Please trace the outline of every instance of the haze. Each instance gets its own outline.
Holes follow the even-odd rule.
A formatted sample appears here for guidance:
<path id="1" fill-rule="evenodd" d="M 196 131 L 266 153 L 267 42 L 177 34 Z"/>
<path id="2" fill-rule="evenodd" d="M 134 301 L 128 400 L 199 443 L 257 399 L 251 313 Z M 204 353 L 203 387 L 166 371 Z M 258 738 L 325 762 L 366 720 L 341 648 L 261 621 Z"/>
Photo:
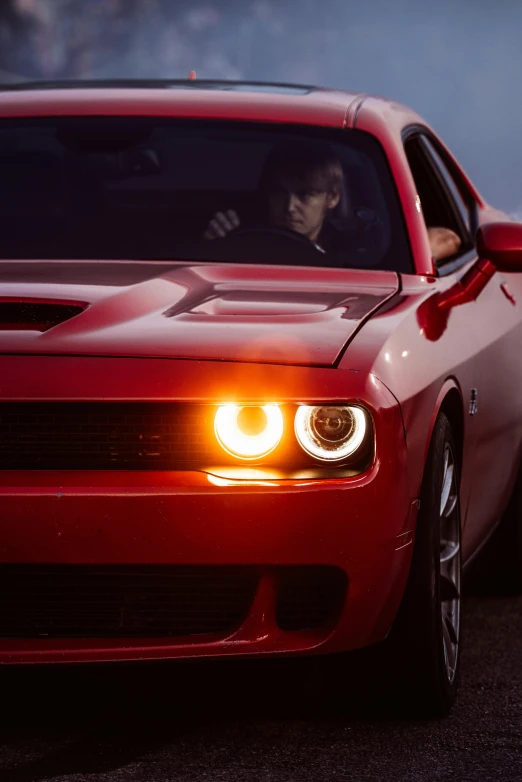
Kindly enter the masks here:
<path id="1" fill-rule="evenodd" d="M 70 0 L 0 0 L 0 68 L 30 78 L 149 77 L 186 78 L 190 69 L 195 69 L 199 78 L 237 78 L 319 84 L 384 95 L 413 106 L 434 128 L 453 151 L 486 199 L 522 219 L 522 105 L 519 97 L 522 80 L 522 7 L 511 0 L 491 2 L 484 0 L 440 0 L 435 4 L 405 0 L 368 0 L 364 2 L 337 0 L 222 0 L 168 2 L 160 0 L 111 0 L 105 3 Z M 9 17 L 12 8 L 33 26 L 15 27 Z"/>

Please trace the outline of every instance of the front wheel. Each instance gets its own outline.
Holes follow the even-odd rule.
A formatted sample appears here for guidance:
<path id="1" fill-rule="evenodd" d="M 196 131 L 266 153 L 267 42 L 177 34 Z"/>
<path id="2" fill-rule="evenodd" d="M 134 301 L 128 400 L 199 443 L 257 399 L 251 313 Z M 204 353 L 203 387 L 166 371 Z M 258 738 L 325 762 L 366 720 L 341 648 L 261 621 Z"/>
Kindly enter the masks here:
<path id="1" fill-rule="evenodd" d="M 456 697 L 460 654 L 461 628 L 461 534 L 458 459 L 451 426 L 445 415 L 441 413 L 436 422 L 431 441 L 421 490 L 420 503 L 411 569 L 403 600 L 396 620 L 385 646 L 388 650 L 405 704 L 428 716 L 441 716 L 448 713 Z"/>

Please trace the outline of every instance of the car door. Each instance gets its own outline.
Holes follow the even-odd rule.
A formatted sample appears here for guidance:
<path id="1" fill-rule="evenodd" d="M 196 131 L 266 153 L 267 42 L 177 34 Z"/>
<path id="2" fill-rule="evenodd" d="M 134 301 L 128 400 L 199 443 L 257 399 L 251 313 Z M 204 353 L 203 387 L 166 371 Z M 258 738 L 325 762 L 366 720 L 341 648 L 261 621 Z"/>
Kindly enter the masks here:
<path id="1" fill-rule="evenodd" d="M 475 301 L 460 306 L 450 322 L 454 340 L 467 345 L 469 355 L 473 357 L 472 366 L 455 366 L 454 372 L 462 391 L 465 407 L 464 435 L 467 443 L 462 474 L 461 498 L 465 533 L 465 555 L 474 550 L 492 527 L 508 500 L 519 458 L 522 433 L 522 395 L 518 391 L 522 383 L 522 275 L 496 273 Z M 480 223 L 492 218 L 487 209 L 480 209 L 454 161 L 447 156 L 435 136 L 425 129 L 416 129 L 405 139 L 405 149 L 417 187 L 427 225 L 440 225 L 454 230 L 461 237 L 461 248 L 458 255 L 437 264 L 437 273 L 440 278 L 448 277 L 456 283 L 477 259 L 474 236 Z"/>

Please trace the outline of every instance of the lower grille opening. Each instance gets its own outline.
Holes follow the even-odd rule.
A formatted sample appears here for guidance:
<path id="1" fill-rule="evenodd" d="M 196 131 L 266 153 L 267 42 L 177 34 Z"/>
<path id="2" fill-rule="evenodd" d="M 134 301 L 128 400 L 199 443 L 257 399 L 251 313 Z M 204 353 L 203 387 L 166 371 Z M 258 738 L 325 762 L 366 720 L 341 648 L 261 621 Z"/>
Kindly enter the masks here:
<path id="1" fill-rule="evenodd" d="M 277 624 L 282 630 L 291 631 L 312 629 L 334 621 L 339 615 L 345 601 L 347 586 L 346 574 L 341 569 L 327 566 L 316 566 L 291 568 L 285 571 L 280 583 L 277 607 Z"/>
<path id="2" fill-rule="evenodd" d="M 0 637 L 11 638 L 165 637 L 231 633 L 242 624 L 252 603 L 258 583 L 258 573 L 245 568 L 202 566 L 84 566 L 0 565 Z"/>

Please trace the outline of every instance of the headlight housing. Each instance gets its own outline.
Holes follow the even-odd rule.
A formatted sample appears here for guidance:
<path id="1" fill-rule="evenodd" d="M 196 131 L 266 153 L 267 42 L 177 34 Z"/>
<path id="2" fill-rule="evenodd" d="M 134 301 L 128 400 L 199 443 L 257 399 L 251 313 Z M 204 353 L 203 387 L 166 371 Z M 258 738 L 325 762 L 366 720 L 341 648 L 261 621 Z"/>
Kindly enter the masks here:
<path id="1" fill-rule="evenodd" d="M 216 412 L 214 422 L 214 428 L 217 439 L 223 449 L 233 456 L 246 460 L 262 458 L 267 455 L 276 448 L 282 438 L 284 425 L 282 413 L 278 405 L 272 404 L 261 406 L 240 406 L 233 404 L 219 406 Z"/>
<path id="2" fill-rule="evenodd" d="M 362 408 L 350 405 L 338 406 L 334 405 L 312 406 L 300 405 L 296 411 L 294 426 L 296 438 L 304 451 L 314 458 L 327 463 L 337 463 L 345 460 L 354 455 L 363 445 L 367 440 L 369 425 L 366 413 Z"/>

